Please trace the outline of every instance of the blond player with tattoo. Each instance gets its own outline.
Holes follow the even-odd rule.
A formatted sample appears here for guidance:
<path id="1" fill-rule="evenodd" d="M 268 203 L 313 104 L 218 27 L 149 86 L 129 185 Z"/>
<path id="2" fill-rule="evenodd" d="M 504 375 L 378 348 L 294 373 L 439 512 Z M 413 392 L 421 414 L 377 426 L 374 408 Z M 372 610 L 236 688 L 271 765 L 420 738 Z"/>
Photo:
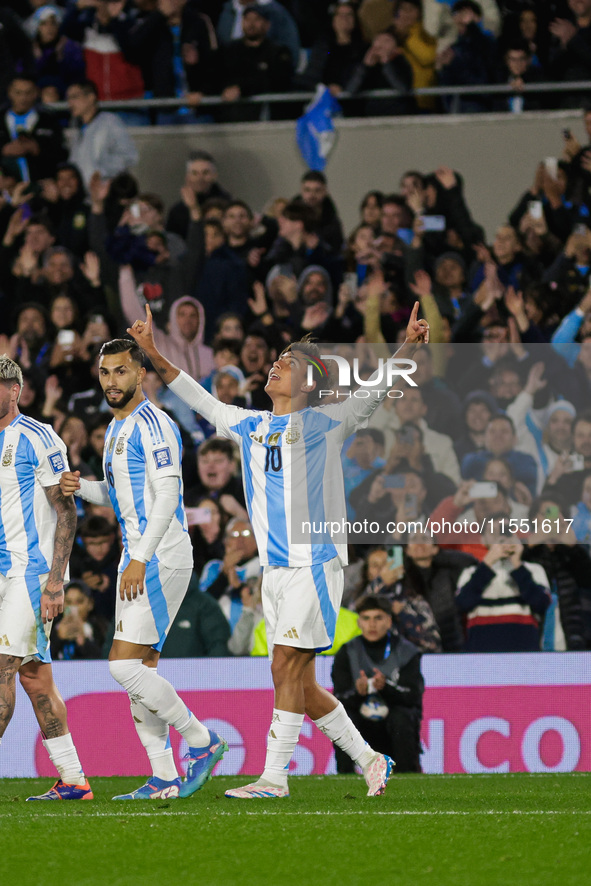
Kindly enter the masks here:
<path id="1" fill-rule="evenodd" d="M 93 799 L 93 794 L 82 770 L 72 738 L 68 730 L 65 704 L 53 680 L 49 643 L 49 636 L 53 618 L 63 611 L 64 592 L 63 585 L 76 528 L 76 509 L 72 499 L 62 495 L 59 483 L 61 474 L 68 469 L 65 445 L 50 427 L 21 414 L 18 407 L 23 381 L 21 368 L 4 354 L 0 358 L 0 741 L 14 713 L 16 674 L 30 699 L 44 739 L 43 743 L 60 777 L 47 792 L 28 800 Z"/>

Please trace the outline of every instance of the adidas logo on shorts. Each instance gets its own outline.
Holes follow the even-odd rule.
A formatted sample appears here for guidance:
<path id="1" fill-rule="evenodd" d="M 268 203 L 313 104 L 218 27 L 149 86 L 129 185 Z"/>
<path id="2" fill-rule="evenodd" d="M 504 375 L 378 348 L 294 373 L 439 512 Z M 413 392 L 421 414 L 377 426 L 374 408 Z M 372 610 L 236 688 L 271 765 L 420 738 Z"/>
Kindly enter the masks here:
<path id="1" fill-rule="evenodd" d="M 284 638 L 295 639 L 299 639 L 299 636 L 295 627 L 286 632 L 283 636 Z"/>

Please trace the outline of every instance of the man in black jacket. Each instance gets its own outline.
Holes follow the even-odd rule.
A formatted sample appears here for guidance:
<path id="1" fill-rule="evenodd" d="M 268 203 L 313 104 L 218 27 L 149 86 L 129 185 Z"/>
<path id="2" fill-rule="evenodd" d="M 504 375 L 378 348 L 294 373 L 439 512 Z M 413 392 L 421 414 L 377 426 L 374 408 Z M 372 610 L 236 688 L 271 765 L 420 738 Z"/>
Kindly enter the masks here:
<path id="1" fill-rule="evenodd" d="M 182 96 L 190 98 L 189 104 L 197 107 L 202 94 L 216 92 L 217 62 L 217 41 L 211 21 L 207 15 L 202 14 L 197 0 L 158 0 L 157 8 L 140 17 L 121 43 L 126 57 L 131 61 L 140 65 L 146 86 L 156 98 Z"/>
<path id="2" fill-rule="evenodd" d="M 300 195 L 294 198 L 294 203 L 302 203 L 309 208 L 317 224 L 317 230 L 321 241 L 328 245 L 333 252 L 340 254 L 342 250 L 344 238 L 342 226 L 335 204 L 329 194 L 326 177 L 321 171 L 310 170 L 303 175 L 301 182 Z"/>
<path id="3" fill-rule="evenodd" d="M 344 706 L 350 718 L 371 746 L 394 759 L 398 772 L 420 772 L 420 732 L 424 683 L 420 668 L 420 650 L 398 634 L 392 626 L 391 603 L 387 599 L 372 595 L 362 598 L 357 607 L 362 634 L 343 646 L 335 656 L 332 673 L 334 693 Z M 352 764 L 342 752 L 335 747 L 338 773 L 352 772 Z"/>
<path id="4" fill-rule="evenodd" d="M 8 88 L 9 106 L 0 112 L 0 151 L 4 165 L 8 163 L 18 180 L 35 182 L 41 179 L 54 176 L 59 163 L 66 159 L 62 129 L 56 117 L 51 113 L 36 106 L 38 99 L 38 89 L 33 79 L 23 74 L 18 74 L 12 80 Z"/>
<path id="5" fill-rule="evenodd" d="M 412 70 L 409 63 L 404 56 L 395 36 L 391 31 L 384 31 L 376 36 L 362 61 L 358 64 L 345 87 L 345 91 L 354 94 L 362 91 L 383 90 L 392 90 L 392 96 L 385 98 L 367 98 L 355 111 L 364 116 L 396 115 L 413 113 L 415 106 L 414 99 L 407 94 L 412 87 Z M 349 111 L 353 113 L 351 106 Z"/>
<path id="6" fill-rule="evenodd" d="M 287 92 L 290 87 L 293 70 L 291 54 L 288 48 L 274 43 L 267 37 L 270 26 L 269 12 L 266 6 L 253 4 L 244 8 L 242 21 L 243 37 L 230 43 L 225 49 L 223 60 L 222 82 L 223 86 L 221 97 L 224 102 L 231 103 L 240 98 L 261 94 Z M 260 118 L 260 107 L 254 106 L 226 109 L 220 120 L 255 120 Z"/>

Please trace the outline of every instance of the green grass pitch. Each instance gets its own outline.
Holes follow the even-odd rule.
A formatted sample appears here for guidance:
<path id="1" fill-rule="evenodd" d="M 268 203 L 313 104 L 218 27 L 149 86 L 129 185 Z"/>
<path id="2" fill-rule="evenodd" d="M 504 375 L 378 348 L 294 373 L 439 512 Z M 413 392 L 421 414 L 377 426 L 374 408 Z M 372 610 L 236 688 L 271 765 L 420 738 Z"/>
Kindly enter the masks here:
<path id="1" fill-rule="evenodd" d="M 141 779 L 93 778 L 94 802 L 24 803 L 26 796 L 47 789 L 48 781 L 8 779 L 0 781 L 0 884 L 8 886 L 294 886 L 580 886 L 591 881 L 591 774 L 537 775 L 517 774 L 474 776 L 393 776 L 384 797 L 367 798 L 363 780 L 357 776 L 292 777 L 289 800 L 243 801 L 224 799 L 224 789 L 246 782 L 244 778 L 217 777 L 189 800 L 113 803 L 110 797 L 141 785 Z"/>

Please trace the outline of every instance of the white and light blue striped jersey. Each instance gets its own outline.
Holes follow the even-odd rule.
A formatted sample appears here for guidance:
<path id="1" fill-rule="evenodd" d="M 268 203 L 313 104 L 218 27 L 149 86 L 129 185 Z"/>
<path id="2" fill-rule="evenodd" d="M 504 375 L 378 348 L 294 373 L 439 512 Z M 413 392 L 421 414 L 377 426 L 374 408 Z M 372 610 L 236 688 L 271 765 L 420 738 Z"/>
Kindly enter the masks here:
<path id="1" fill-rule="evenodd" d="M 305 566 L 324 562 L 338 556 L 344 566 L 347 562 L 346 509 L 341 457 L 342 443 L 357 429 L 364 426 L 378 404 L 377 400 L 351 398 L 342 403 L 310 408 L 282 416 L 222 404 L 182 371 L 169 387 L 180 397 L 215 426 L 218 434 L 233 439 L 240 446 L 245 497 L 262 565 L 287 566 Z M 344 527 L 340 532 L 324 528 L 329 522 Z"/>
<path id="2" fill-rule="evenodd" d="M 122 531 L 123 549 L 119 570 L 125 569 L 143 534 L 155 500 L 154 485 L 158 478 L 175 477 L 178 481 L 178 506 L 171 522 L 159 543 L 152 559 L 171 569 L 193 568 L 192 550 L 183 503 L 183 488 L 181 472 L 181 436 L 175 423 L 162 411 L 144 399 L 129 416 L 119 421 L 113 419 L 106 432 L 103 460 L 104 473 L 108 486 L 109 497 Z"/>
<path id="3" fill-rule="evenodd" d="M 50 426 L 20 414 L 0 433 L 0 573 L 8 578 L 33 574 L 41 575 L 50 571 L 53 558 L 53 549 L 57 515 L 47 498 L 43 488 L 58 485 L 62 472 L 69 470 L 65 445 Z"/>

